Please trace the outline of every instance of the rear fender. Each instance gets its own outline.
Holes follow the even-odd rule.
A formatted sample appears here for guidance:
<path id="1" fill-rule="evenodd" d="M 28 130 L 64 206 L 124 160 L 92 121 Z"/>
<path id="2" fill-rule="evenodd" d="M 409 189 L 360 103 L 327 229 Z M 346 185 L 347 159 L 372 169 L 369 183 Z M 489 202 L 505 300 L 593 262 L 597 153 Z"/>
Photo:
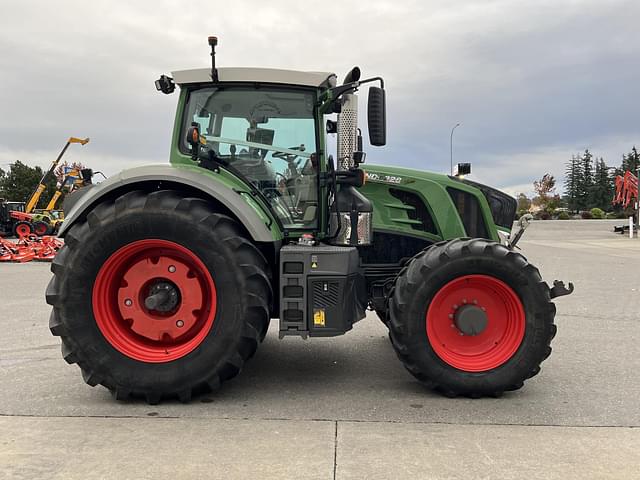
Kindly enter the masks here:
<path id="1" fill-rule="evenodd" d="M 278 225 L 251 196 L 234 189 L 230 180 L 221 178 L 221 174 L 210 172 L 197 167 L 178 167 L 164 164 L 162 165 L 150 165 L 126 170 L 91 188 L 87 188 L 85 193 L 76 199 L 68 212 L 65 211 L 65 220 L 57 236 L 64 237 L 73 224 L 85 216 L 96 205 L 107 198 L 111 198 L 115 195 L 139 188 L 149 188 L 149 184 L 157 183 L 168 184 L 167 188 L 184 187 L 191 192 L 196 191 L 202 198 L 214 200 L 226 208 L 244 227 L 255 242 L 273 242 L 283 238 Z M 247 188 L 240 188 L 243 192 Z"/>

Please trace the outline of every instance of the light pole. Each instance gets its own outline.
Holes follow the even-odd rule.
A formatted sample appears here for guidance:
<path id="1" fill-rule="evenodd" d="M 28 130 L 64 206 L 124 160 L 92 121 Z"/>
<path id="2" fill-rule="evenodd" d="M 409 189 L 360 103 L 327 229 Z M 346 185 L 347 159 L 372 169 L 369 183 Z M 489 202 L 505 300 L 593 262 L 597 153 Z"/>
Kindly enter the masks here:
<path id="1" fill-rule="evenodd" d="M 453 169 L 453 140 L 452 142 L 454 130 L 459 126 L 460 126 L 460 123 L 458 123 L 451 129 L 450 142 L 450 167 L 451 171 L 450 174 L 452 175 L 454 174 Z"/>

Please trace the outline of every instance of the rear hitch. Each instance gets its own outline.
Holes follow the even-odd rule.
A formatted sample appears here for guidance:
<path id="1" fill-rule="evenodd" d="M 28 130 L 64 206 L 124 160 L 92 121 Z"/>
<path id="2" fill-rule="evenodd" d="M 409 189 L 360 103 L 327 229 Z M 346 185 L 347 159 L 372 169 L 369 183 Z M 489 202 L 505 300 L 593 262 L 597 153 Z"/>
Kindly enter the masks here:
<path id="1" fill-rule="evenodd" d="M 552 299 L 557 297 L 564 296 L 571 294 L 574 290 L 574 286 L 572 282 L 568 282 L 568 289 L 565 285 L 563 281 L 559 280 L 554 280 L 553 287 L 549 289 L 550 297 Z"/>

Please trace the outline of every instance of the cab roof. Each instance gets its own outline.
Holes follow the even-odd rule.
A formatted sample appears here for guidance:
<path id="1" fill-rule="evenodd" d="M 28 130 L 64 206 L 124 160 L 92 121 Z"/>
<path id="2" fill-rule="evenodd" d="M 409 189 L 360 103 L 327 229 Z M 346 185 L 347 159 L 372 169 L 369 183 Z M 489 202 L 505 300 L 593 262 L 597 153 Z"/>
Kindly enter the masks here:
<path id="1" fill-rule="evenodd" d="M 313 87 L 330 88 L 329 79 L 334 76 L 335 79 L 335 74 L 330 72 L 314 72 L 290 70 L 262 68 L 240 67 L 217 68 L 219 82 L 250 82 L 284 84 Z M 207 83 L 211 82 L 211 68 L 194 69 L 177 71 L 171 72 L 175 83 L 180 85 L 196 83 Z"/>

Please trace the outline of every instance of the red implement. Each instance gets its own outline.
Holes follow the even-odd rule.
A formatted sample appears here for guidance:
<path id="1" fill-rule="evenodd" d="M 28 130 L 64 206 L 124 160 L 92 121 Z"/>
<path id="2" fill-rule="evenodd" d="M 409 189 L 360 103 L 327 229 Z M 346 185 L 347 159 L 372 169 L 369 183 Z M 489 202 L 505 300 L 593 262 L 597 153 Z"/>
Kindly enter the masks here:
<path id="1" fill-rule="evenodd" d="M 35 234 L 21 236 L 16 243 L 0 238 L 0 261 L 25 263 L 32 260 L 39 261 L 52 261 L 56 253 L 62 247 L 63 242 L 52 236 L 37 237 Z"/>

